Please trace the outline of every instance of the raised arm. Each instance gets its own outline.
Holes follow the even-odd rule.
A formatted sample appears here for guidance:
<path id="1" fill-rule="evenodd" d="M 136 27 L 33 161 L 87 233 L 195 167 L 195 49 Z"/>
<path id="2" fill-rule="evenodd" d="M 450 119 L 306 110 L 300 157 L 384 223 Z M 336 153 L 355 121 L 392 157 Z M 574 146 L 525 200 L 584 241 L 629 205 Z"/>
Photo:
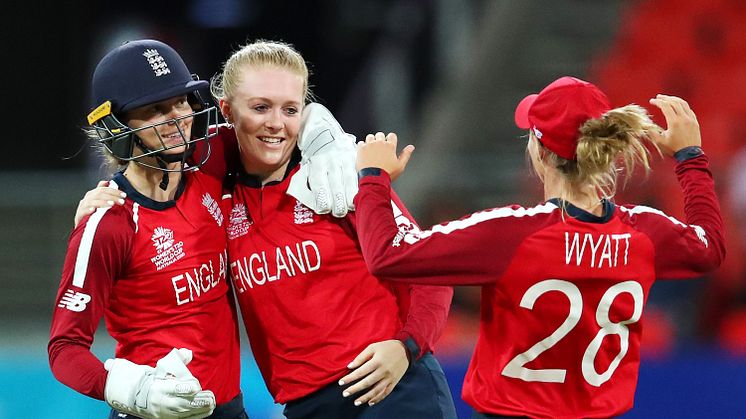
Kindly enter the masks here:
<path id="1" fill-rule="evenodd" d="M 652 139 L 666 155 L 674 157 L 677 161 L 675 171 L 684 195 L 685 223 L 680 222 L 660 212 L 640 207 L 636 207 L 629 211 L 642 228 L 657 230 L 650 235 L 657 251 L 656 265 L 657 275 L 662 278 L 683 278 L 699 276 L 716 268 L 721 264 L 725 256 L 725 243 L 722 218 L 708 159 L 701 147 L 701 139 L 699 126 L 696 116 L 685 100 L 674 96 L 658 95 L 649 102 L 660 108 L 666 118 L 667 128 L 665 132 L 653 134 Z"/>
<path id="2" fill-rule="evenodd" d="M 421 231 L 415 226 L 397 226 L 390 202 L 391 180 L 389 173 L 396 175 L 402 172 L 412 148 L 405 148 L 401 156 L 396 155 L 396 135 L 390 134 L 386 139 L 379 134 L 366 138 L 366 143 L 358 147 L 359 192 L 355 199 L 359 238 L 365 259 L 371 273 L 382 279 L 432 285 L 475 285 L 496 282 L 508 266 L 513 254 L 526 237 L 542 226 L 535 216 L 555 210 L 556 206 L 549 204 L 528 209 L 516 206 L 492 209 L 475 213 L 458 220 L 435 226 L 429 230 Z"/>
<path id="3" fill-rule="evenodd" d="M 397 296 L 400 316 L 403 324 L 401 330 L 390 340 L 372 343 L 353 360 L 349 367 L 352 371 L 340 380 L 341 384 L 360 381 L 346 389 L 345 393 L 350 395 L 360 393 L 354 403 L 363 403 L 376 404 L 388 395 L 398 383 L 410 365 L 427 353 L 433 351 L 435 343 L 443 332 L 449 311 L 453 292 L 452 287 L 419 285 L 395 283 L 390 284 Z M 396 194 L 392 192 L 391 199 L 396 214 L 395 219 L 399 226 L 417 227 L 413 218 Z M 347 217 L 354 227 L 356 223 L 354 213 Z"/>

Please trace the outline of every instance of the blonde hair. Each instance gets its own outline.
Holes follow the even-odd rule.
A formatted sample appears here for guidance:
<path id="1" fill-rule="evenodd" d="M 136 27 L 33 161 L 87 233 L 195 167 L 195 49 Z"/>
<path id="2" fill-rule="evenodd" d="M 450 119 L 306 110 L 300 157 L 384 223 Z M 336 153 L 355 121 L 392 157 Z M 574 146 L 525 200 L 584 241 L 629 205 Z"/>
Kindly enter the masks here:
<path id="1" fill-rule="evenodd" d="M 599 118 L 587 120 L 580 128 L 580 136 L 577 143 L 575 160 L 567 160 L 546 149 L 544 163 L 557 168 L 564 178 L 564 183 L 561 187 L 561 199 L 569 196 L 571 191 L 578 191 L 591 187 L 601 198 L 610 199 L 616 194 L 619 175 L 623 173 L 626 182 L 637 166 L 642 166 L 646 176 L 650 170 L 650 153 L 647 143 L 659 153 L 658 146 L 649 139 L 650 133 L 662 129 L 651 120 L 647 111 L 640 106 L 632 104 L 608 111 Z"/>
<path id="2" fill-rule="evenodd" d="M 305 61 L 299 52 L 289 44 L 277 41 L 257 40 L 243 46 L 232 54 L 223 66 L 222 72 L 212 77 L 210 84 L 210 91 L 215 100 L 230 98 L 235 93 L 240 80 L 241 71 L 245 66 L 260 67 L 277 67 L 285 69 L 297 74 L 303 78 L 303 95 L 306 102 L 310 101 L 312 97 L 308 84 L 309 72 Z"/>

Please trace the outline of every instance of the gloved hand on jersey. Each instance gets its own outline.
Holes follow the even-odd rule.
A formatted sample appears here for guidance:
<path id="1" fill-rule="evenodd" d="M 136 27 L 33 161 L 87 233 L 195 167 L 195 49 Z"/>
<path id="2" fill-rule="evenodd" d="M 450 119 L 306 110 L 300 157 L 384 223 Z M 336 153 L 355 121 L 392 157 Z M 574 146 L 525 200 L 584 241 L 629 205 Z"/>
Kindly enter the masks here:
<path id="1" fill-rule="evenodd" d="M 186 366 L 192 359 L 192 352 L 187 349 L 174 349 L 158 361 L 155 368 L 145 365 L 139 365 L 124 359 L 110 359 L 105 362 L 105 368 L 108 372 L 104 393 L 106 402 L 120 412 L 131 414 L 144 419 L 164 419 L 168 418 L 189 419 L 200 419 L 211 415 L 216 406 L 214 394 L 208 390 L 203 391 L 199 382 L 191 373 Z"/>
<path id="2" fill-rule="evenodd" d="M 321 104 L 311 103 L 306 106 L 303 112 L 300 132 L 298 138 L 298 145 L 302 155 L 301 167 L 292 178 L 287 193 L 320 215 L 331 212 L 334 217 L 343 217 L 350 211 L 354 210 L 353 198 L 357 192 L 358 181 L 355 166 L 356 153 L 354 136 L 345 132 L 328 109 Z"/>

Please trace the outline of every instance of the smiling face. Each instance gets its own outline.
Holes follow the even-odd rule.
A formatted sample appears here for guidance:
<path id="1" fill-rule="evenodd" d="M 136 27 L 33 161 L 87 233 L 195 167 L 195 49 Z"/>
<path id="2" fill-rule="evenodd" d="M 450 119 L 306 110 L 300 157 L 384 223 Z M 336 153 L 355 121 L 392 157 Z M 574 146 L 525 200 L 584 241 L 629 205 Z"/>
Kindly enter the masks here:
<path id="1" fill-rule="evenodd" d="M 172 154 L 183 153 L 186 149 L 186 141 L 190 138 L 193 118 L 186 118 L 163 124 L 163 122 L 191 114 L 193 110 L 187 100 L 186 94 L 159 102 L 147 105 L 130 110 L 124 116 L 127 125 L 134 129 L 156 124 L 162 124 L 138 132 L 138 136 L 146 147 L 152 150 L 159 150 L 165 147 L 164 154 Z"/>
<path id="2" fill-rule="evenodd" d="M 235 89 L 230 97 L 220 101 L 220 106 L 223 114 L 234 126 L 239 145 L 243 167 L 247 173 L 257 176 L 263 181 L 279 180 L 283 176 L 296 145 L 300 124 L 305 92 L 305 81 L 303 76 L 285 68 L 272 65 L 258 66 L 246 65 L 241 69 L 239 79 Z"/>

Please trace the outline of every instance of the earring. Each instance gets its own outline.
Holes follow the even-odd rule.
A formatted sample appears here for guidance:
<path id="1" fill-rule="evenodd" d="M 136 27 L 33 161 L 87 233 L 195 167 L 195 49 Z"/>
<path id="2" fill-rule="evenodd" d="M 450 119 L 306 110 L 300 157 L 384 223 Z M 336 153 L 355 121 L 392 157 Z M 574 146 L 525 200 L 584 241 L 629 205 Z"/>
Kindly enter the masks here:
<path id="1" fill-rule="evenodd" d="M 227 127 L 232 129 L 233 128 L 233 124 L 229 116 L 223 115 L 226 122 Z"/>

